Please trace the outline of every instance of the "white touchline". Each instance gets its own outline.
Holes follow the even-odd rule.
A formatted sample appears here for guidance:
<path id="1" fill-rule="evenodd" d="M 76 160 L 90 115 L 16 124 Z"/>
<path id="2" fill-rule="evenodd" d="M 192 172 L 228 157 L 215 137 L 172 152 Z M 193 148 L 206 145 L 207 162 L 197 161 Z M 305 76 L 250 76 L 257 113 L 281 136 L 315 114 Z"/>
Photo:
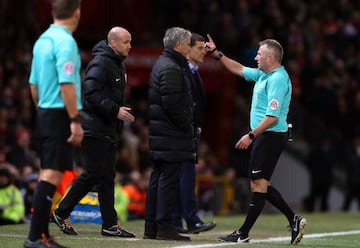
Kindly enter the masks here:
<path id="1" fill-rule="evenodd" d="M 170 246 L 166 248 L 208 248 L 226 246 L 236 245 L 240 245 L 240 243 L 230 242 L 223 242 L 219 241 L 216 243 L 212 243 L 193 245 Z M 360 230 L 350 230 L 352 231 L 334 232 L 323 233 L 305 234 L 304 237 L 306 239 L 317 238 L 333 236 L 344 236 L 349 235 L 360 234 Z M 250 239 L 250 243 L 264 243 L 275 242 L 290 241 L 290 236 L 284 237 L 275 237 L 263 239 Z M 81 240 L 110 240 L 119 241 L 119 238 L 109 238 L 87 237 L 73 237 L 67 236 L 66 239 Z M 25 235 L 0 233 L 0 237 L 4 237 L 25 238 Z M 131 242 L 139 241 L 143 241 L 143 239 L 137 238 L 123 238 L 120 240 L 133 241 Z M 59 239 L 64 238 L 60 237 Z"/>
<path id="2" fill-rule="evenodd" d="M 343 236 L 347 235 L 360 234 L 360 230 L 353 230 L 351 231 L 336 232 L 322 233 L 306 234 L 304 235 L 304 239 L 311 238 L 317 238 L 333 236 Z M 239 245 L 239 243 L 231 242 L 224 242 L 218 241 L 222 243 L 213 243 L 194 245 L 173 246 L 170 247 L 173 248 L 208 248 L 225 246 L 234 245 Z M 275 242 L 290 241 L 290 236 L 285 236 L 287 237 L 276 237 L 264 239 L 250 239 L 250 243 L 260 243 Z"/>

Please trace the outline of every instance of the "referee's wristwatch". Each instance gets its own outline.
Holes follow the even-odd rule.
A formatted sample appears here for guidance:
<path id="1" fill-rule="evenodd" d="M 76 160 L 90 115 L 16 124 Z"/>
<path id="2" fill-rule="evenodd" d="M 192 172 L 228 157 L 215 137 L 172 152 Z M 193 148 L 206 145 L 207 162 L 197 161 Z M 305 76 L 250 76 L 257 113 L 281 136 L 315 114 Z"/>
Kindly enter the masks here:
<path id="1" fill-rule="evenodd" d="M 253 141 L 255 139 L 255 135 L 251 130 L 248 134 L 249 138 Z"/>
<path id="2" fill-rule="evenodd" d="M 70 122 L 80 123 L 81 121 L 80 116 L 81 115 L 77 114 L 73 117 L 70 117 Z"/>

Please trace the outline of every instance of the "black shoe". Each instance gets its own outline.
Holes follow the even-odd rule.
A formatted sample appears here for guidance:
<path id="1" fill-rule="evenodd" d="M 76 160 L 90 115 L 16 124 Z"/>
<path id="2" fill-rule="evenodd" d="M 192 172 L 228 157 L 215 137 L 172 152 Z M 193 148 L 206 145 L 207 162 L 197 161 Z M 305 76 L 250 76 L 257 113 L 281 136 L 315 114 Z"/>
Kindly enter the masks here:
<path id="1" fill-rule="evenodd" d="M 49 246 L 48 242 L 45 241 L 41 239 L 39 239 L 35 241 L 31 241 L 28 239 L 27 239 L 24 244 L 24 248 L 49 248 Z"/>
<path id="2" fill-rule="evenodd" d="M 42 238 L 36 241 L 31 241 L 28 239 L 26 240 L 24 244 L 24 248 L 68 248 L 68 247 L 61 245 L 55 241 L 54 237 L 52 237 L 46 238 L 44 234 L 42 237 Z"/>
<path id="3" fill-rule="evenodd" d="M 104 236 L 113 236 L 129 238 L 134 238 L 135 236 L 134 234 L 129 232 L 122 228 L 118 225 L 115 225 L 109 228 L 104 228 L 103 226 L 101 233 Z"/>
<path id="4" fill-rule="evenodd" d="M 178 233 L 174 230 L 170 231 L 162 232 L 160 232 L 157 233 L 157 235 L 156 239 L 161 240 L 166 240 L 183 241 L 190 241 L 190 238 L 186 236 L 183 236 Z"/>
<path id="5" fill-rule="evenodd" d="M 145 231 L 144 234 L 143 239 L 156 239 L 157 236 L 156 231 Z"/>
<path id="6" fill-rule="evenodd" d="M 61 245 L 55 241 L 54 237 L 49 237 L 48 240 L 49 248 L 68 248 L 68 247 Z"/>
<path id="7" fill-rule="evenodd" d="M 55 211 L 51 213 L 50 217 L 50 221 L 56 224 L 60 229 L 63 233 L 70 235 L 75 235 L 79 234 L 77 232 L 72 226 L 71 222 L 69 218 L 64 219 L 56 215 Z"/>
<path id="8" fill-rule="evenodd" d="M 188 228 L 185 233 L 191 234 L 189 233 L 197 234 L 201 232 L 209 231 L 209 230 L 213 229 L 216 225 L 217 224 L 213 221 L 206 223 L 196 223 L 195 226 Z"/>
<path id="9" fill-rule="evenodd" d="M 224 236 L 220 236 L 219 239 L 221 241 L 232 242 L 247 243 L 249 242 L 249 238 L 248 235 L 246 235 L 242 234 L 239 230 L 235 230 L 234 232 L 228 235 Z"/>
<path id="10" fill-rule="evenodd" d="M 188 230 L 183 228 L 183 227 L 178 226 L 174 226 L 174 230 L 179 233 L 184 234 L 188 232 Z"/>
<path id="11" fill-rule="evenodd" d="M 294 218 L 293 222 L 290 228 L 291 228 L 291 244 L 298 244 L 301 240 L 303 236 L 306 223 L 306 219 L 298 215 L 295 215 Z"/>

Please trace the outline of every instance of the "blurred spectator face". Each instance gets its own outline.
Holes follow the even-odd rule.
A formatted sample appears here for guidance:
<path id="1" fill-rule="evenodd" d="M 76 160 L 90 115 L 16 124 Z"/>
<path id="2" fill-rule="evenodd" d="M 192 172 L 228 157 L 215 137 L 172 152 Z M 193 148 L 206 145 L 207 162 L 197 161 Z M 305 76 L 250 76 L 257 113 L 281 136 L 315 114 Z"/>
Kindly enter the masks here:
<path id="1" fill-rule="evenodd" d="M 131 171 L 130 178 L 134 185 L 135 185 L 141 190 L 146 190 L 148 182 L 142 175 L 138 170 Z"/>
<path id="2" fill-rule="evenodd" d="M 139 188 L 144 191 L 147 189 L 148 181 L 146 178 L 142 177 L 139 182 Z"/>
<path id="3" fill-rule="evenodd" d="M 2 101 L 9 106 L 12 106 L 13 104 L 13 91 L 10 87 L 6 87 L 3 92 L 3 97 Z"/>
<path id="4" fill-rule="evenodd" d="M 9 113 L 8 109 L 4 107 L 0 108 L 0 120 L 2 120 L 7 121 Z"/>
<path id="5" fill-rule="evenodd" d="M 25 180 L 30 176 L 34 173 L 32 172 L 34 172 L 32 167 L 28 165 L 25 165 L 22 170 L 22 178 L 26 179 Z"/>
<path id="6" fill-rule="evenodd" d="M 9 185 L 10 181 L 10 173 L 7 169 L 3 168 L 1 168 L 0 171 L 0 188 L 4 187 L 8 185 Z"/>
<path id="7" fill-rule="evenodd" d="M 9 178 L 8 177 L 4 175 L 0 175 L 0 188 L 8 185 L 9 183 Z"/>
<path id="8" fill-rule="evenodd" d="M 36 181 L 30 181 L 27 186 L 27 189 L 33 192 L 34 192 L 37 186 L 38 182 Z"/>
<path id="9" fill-rule="evenodd" d="M 5 108 L 0 108 L 0 133 L 1 139 L 5 139 L 5 134 L 8 128 L 8 113 L 9 113 L 7 109 Z"/>
<path id="10" fill-rule="evenodd" d="M 5 150 L 1 148 L 0 149 L 0 163 L 5 163 L 6 161 L 6 157 Z"/>
<path id="11" fill-rule="evenodd" d="M 38 175 L 34 173 L 29 175 L 28 175 L 25 180 L 27 184 L 27 189 L 33 192 L 34 192 L 38 182 Z"/>
<path id="12" fill-rule="evenodd" d="M 30 144 L 30 135 L 28 131 L 23 129 L 21 130 L 17 133 L 17 143 L 20 147 L 24 148 L 28 148 Z"/>

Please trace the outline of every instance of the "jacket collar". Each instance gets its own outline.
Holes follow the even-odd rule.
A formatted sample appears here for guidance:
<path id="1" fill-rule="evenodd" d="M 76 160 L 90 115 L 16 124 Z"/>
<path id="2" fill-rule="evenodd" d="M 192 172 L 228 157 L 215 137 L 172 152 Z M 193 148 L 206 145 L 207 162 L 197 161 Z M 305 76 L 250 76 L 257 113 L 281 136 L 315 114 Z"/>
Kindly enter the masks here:
<path id="1" fill-rule="evenodd" d="M 163 52 L 163 55 L 167 57 L 169 57 L 175 60 L 180 66 L 185 68 L 188 67 L 187 59 L 181 54 L 178 52 L 174 50 L 169 48 L 165 48 Z"/>
<path id="2" fill-rule="evenodd" d="M 97 55 L 108 57 L 113 59 L 121 63 L 122 62 L 123 62 L 126 57 L 124 56 L 119 55 L 115 54 L 114 50 L 109 46 L 105 40 L 102 40 L 95 45 L 92 51 L 92 52 L 94 56 L 99 56 Z"/>

